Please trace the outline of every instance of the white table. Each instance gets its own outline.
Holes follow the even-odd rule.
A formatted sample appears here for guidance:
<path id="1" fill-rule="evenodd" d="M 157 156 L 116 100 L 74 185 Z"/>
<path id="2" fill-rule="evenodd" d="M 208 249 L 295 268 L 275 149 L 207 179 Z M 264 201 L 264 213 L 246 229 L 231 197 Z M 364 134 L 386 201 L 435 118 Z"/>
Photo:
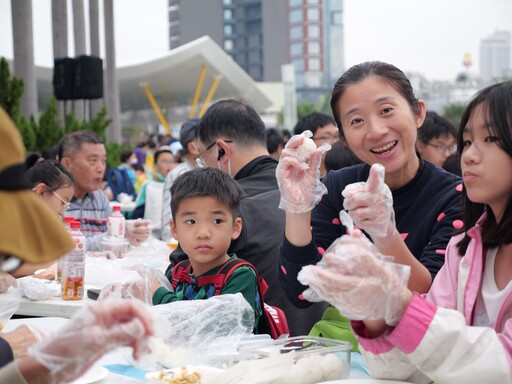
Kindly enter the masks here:
<path id="1" fill-rule="evenodd" d="M 139 277 L 135 270 L 126 270 L 122 268 L 143 264 L 152 268 L 158 268 L 164 272 L 169 263 L 168 256 L 171 251 L 164 242 L 151 238 L 143 246 L 131 249 L 123 259 L 109 260 L 102 258 L 87 256 L 86 261 L 85 284 L 85 296 L 82 300 L 70 301 L 66 301 L 59 298 L 54 298 L 38 301 L 34 301 L 23 297 L 19 308 L 14 314 L 23 316 L 60 317 L 69 318 L 90 299 L 87 298 L 87 289 L 92 288 L 100 289 L 111 283 L 122 283 Z"/>

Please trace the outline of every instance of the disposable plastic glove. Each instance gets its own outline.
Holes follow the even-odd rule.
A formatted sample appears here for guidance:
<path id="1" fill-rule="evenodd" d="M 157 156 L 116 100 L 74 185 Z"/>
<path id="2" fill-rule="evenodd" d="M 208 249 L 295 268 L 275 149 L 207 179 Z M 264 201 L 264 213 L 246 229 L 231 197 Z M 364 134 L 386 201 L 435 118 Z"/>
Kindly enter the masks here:
<path id="1" fill-rule="evenodd" d="M 327 191 L 326 187 L 319 179 L 320 175 L 321 155 L 332 147 L 328 144 L 324 144 L 312 152 L 310 159 L 305 159 L 300 148 L 305 139 L 312 136 L 311 131 L 306 131 L 301 134 L 292 136 L 283 150 L 276 171 L 276 176 L 281 196 L 279 207 L 287 212 L 300 213 L 311 211 L 318 203 Z"/>
<path id="2" fill-rule="evenodd" d="M 410 267 L 382 260 L 376 249 L 362 234 L 359 230 L 355 230 L 353 236 L 343 236 L 335 241 L 331 247 L 324 254 L 320 265 L 304 266 L 298 275 L 298 281 L 310 287 L 302 294 L 306 299 L 311 301 L 319 298 L 328 302 L 333 305 L 344 315 L 353 320 L 371 320 L 384 319 L 387 324 L 392 326 L 398 323 L 412 295 L 406 285 L 410 271 Z"/>
<path id="3" fill-rule="evenodd" d="M 8 273 L 4 272 L 0 272 L 0 294 L 6 292 L 11 286 L 15 288 L 17 287 L 17 282 L 15 278 L 11 275 Z"/>
<path id="4" fill-rule="evenodd" d="M 122 346 L 130 346 L 134 349 L 133 356 L 137 359 L 143 352 L 147 352 L 147 344 L 149 336 L 153 334 L 153 327 L 147 306 L 137 300 L 107 300 L 102 302 L 93 302 L 76 312 L 68 324 L 48 339 L 29 348 L 29 354 L 46 367 L 51 373 L 52 383 L 70 382 L 83 374 L 100 358 L 108 352 Z"/>
<path id="5" fill-rule="evenodd" d="M 146 240 L 147 240 L 150 235 L 152 230 L 150 220 L 137 219 L 135 220 L 126 220 L 126 238 L 132 246 L 139 246 Z"/>
<path id="6" fill-rule="evenodd" d="M 344 199 L 344 209 L 347 210 L 355 225 L 367 233 L 377 245 L 388 237 L 396 230 L 395 225 L 392 194 L 388 186 L 384 183 L 385 169 L 381 164 L 373 164 L 370 170 L 369 176 L 366 182 L 360 182 L 347 185 L 342 192 Z"/>
<path id="7" fill-rule="evenodd" d="M 1 337 L 8 342 L 12 350 L 14 358 L 19 358 L 28 356 L 27 349 L 34 344 L 41 341 L 47 337 L 49 333 L 45 331 L 36 329 L 36 328 L 25 325 L 22 325 L 9 332 L 4 333 L 0 333 Z"/>
<path id="8" fill-rule="evenodd" d="M 159 287 L 165 287 L 167 290 L 172 291 L 172 287 L 169 281 L 166 277 L 160 270 L 147 268 L 143 266 L 139 265 L 132 268 L 127 268 L 130 270 L 135 270 L 139 274 L 139 278 L 123 283 L 114 283 L 108 285 L 102 289 L 98 300 L 103 300 L 109 298 L 133 298 L 138 299 L 148 304 L 152 304 L 152 299 L 155 292 Z"/>

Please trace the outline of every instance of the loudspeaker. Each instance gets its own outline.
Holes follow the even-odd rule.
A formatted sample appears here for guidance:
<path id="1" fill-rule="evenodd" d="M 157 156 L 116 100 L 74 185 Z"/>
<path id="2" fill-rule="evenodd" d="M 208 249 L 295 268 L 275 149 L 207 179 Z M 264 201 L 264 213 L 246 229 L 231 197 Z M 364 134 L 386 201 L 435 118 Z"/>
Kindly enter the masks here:
<path id="1" fill-rule="evenodd" d="M 82 55 L 76 58 L 59 58 L 54 60 L 54 69 L 53 84 L 55 97 L 59 100 L 94 99 L 103 98 L 103 75 L 102 60 L 98 57 Z"/>
<path id="2" fill-rule="evenodd" d="M 54 63 L 53 84 L 55 97 L 59 100 L 71 100 L 73 97 L 73 87 L 74 65 L 74 58 L 55 58 Z"/>
<path id="3" fill-rule="evenodd" d="M 75 58 L 74 78 L 74 90 L 73 95 L 74 99 L 95 99 L 103 97 L 103 72 L 102 61 L 100 58 L 92 56 L 87 56 L 83 55 Z"/>

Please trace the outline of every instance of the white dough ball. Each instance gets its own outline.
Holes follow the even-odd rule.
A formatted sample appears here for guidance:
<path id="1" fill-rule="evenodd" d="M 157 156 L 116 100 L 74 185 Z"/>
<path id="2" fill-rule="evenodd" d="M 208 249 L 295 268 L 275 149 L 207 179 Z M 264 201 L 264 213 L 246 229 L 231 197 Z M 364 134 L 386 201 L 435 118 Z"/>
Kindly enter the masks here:
<path id="1" fill-rule="evenodd" d="M 316 149 L 317 148 L 315 142 L 311 138 L 305 137 L 303 142 L 297 149 L 297 153 L 302 159 L 307 160 L 311 157 L 313 153 Z"/>

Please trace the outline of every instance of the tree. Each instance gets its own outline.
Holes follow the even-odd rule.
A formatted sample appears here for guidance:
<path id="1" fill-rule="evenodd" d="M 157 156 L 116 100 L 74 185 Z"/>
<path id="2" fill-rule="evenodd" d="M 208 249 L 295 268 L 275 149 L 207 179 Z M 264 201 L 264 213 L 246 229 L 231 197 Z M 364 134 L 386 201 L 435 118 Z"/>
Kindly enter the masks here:
<path id="1" fill-rule="evenodd" d="M 465 104 L 456 103 L 452 103 L 445 106 L 443 112 L 443 117 L 444 117 L 448 120 L 457 128 L 459 127 L 462 114 L 465 108 Z"/>

